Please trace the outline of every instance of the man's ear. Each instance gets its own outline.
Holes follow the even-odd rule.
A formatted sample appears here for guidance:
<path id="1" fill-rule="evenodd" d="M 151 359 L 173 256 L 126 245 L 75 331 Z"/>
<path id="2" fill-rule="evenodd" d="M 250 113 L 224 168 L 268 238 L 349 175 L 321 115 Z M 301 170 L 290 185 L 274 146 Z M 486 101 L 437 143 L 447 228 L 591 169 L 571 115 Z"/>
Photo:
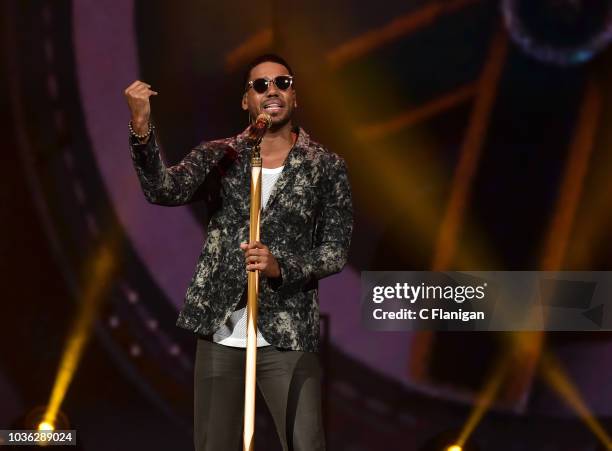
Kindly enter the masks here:
<path id="1" fill-rule="evenodd" d="M 247 95 L 246 91 L 243 95 L 241 104 L 242 108 L 244 111 L 248 110 Z"/>

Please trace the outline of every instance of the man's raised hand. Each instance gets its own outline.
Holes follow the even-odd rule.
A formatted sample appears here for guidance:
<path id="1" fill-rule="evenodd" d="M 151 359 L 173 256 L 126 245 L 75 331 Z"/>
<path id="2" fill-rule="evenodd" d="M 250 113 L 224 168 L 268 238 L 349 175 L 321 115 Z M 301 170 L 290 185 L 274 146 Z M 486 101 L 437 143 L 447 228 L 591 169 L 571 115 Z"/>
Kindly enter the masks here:
<path id="1" fill-rule="evenodd" d="M 145 134 L 147 131 L 151 113 L 150 100 L 149 101 L 150 96 L 159 94 L 151 89 L 151 85 L 136 79 L 131 85 L 126 88 L 124 92 L 131 114 L 132 126 L 137 134 Z"/>

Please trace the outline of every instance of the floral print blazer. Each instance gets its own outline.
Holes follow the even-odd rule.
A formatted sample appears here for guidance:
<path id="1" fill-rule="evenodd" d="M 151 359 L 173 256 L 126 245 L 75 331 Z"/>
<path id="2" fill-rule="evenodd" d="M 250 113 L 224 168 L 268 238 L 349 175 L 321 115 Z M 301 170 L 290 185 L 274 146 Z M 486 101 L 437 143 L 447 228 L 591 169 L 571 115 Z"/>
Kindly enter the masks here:
<path id="1" fill-rule="evenodd" d="M 353 225 L 352 199 L 345 160 L 312 140 L 302 128 L 296 128 L 299 137 L 285 160 L 284 167 L 261 214 L 260 239 L 277 259 L 281 273 L 281 278 L 268 280 L 260 274 L 258 329 L 269 343 L 281 348 L 313 352 L 318 350 L 319 330 L 318 280 L 341 270 L 346 262 Z M 130 152 L 145 198 L 151 203 L 168 206 L 176 206 L 198 201 L 206 201 L 210 212 L 206 239 L 177 321 L 178 326 L 203 335 L 210 335 L 222 325 L 236 308 L 246 288 L 247 275 L 243 253 L 238 244 L 248 241 L 251 163 L 246 131 L 231 138 L 199 143 L 178 165 L 166 167 L 154 132 L 145 145 L 130 136 Z"/>

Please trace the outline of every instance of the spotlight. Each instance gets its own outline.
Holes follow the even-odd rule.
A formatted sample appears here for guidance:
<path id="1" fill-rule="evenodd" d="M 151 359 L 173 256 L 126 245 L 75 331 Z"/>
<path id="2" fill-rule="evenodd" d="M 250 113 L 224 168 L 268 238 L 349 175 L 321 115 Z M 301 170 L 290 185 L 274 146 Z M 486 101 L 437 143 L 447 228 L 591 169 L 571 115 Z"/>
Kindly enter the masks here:
<path id="1" fill-rule="evenodd" d="M 21 429 L 35 429 L 39 431 L 51 432 L 58 430 L 70 429 L 70 424 L 66 415 L 61 411 L 57 411 L 55 417 L 51 418 L 48 414 L 49 407 L 46 405 L 42 405 L 34 408 L 24 415 L 23 419 L 16 428 Z"/>
<path id="2" fill-rule="evenodd" d="M 37 429 L 40 431 L 54 431 L 55 429 L 54 425 L 51 423 L 47 421 L 40 422 Z"/>
<path id="3" fill-rule="evenodd" d="M 461 432 L 462 431 L 455 429 L 442 432 L 433 437 L 418 449 L 420 451 L 480 451 L 480 447 L 477 446 L 475 442 L 471 437 L 463 444 L 458 444 L 457 440 Z"/>

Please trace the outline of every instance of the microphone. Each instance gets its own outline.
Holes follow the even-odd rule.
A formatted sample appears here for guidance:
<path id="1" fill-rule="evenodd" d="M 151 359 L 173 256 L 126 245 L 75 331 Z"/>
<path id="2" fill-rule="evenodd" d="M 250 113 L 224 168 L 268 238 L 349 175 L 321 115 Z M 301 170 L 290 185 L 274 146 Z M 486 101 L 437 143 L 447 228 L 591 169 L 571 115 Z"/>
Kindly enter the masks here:
<path id="1" fill-rule="evenodd" d="M 270 115 L 266 113 L 260 113 L 257 117 L 256 121 L 249 127 L 247 139 L 254 143 L 259 143 L 263 138 L 266 132 L 270 127 L 272 123 L 272 120 Z"/>

